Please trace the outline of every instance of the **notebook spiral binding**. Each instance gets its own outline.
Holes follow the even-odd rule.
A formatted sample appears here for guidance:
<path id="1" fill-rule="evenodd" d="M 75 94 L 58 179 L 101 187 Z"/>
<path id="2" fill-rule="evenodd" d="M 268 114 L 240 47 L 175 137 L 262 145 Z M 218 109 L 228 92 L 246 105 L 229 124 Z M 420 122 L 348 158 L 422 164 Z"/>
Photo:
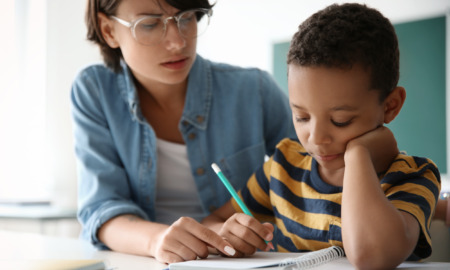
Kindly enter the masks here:
<path id="1" fill-rule="evenodd" d="M 346 256 L 344 251 L 341 247 L 335 246 L 311 252 L 293 259 L 287 259 L 282 261 L 279 266 L 282 267 L 286 267 L 283 269 L 296 270 L 305 269 L 309 269 L 329 262 L 341 257 Z"/>

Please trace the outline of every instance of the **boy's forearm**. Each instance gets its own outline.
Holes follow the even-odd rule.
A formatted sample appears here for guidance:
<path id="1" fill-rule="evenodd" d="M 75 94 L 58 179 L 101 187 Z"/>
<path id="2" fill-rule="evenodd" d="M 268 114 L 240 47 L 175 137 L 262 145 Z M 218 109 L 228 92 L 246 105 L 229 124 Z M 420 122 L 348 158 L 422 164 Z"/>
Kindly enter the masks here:
<path id="1" fill-rule="evenodd" d="M 346 153 L 345 160 L 346 166 L 345 168 L 342 203 L 342 233 L 344 246 L 347 255 L 354 265 L 359 265 L 363 268 L 393 268 L 406 259 L 412 251 L 417 240 L 418 234 L 412 236 L 408 235 L 407 224 L 402 213 L 395 208 L 387 199 L 381 188 L 369 151 L 363 147 L 358 146 Z M 411 241 L 411 237 L 417 237 Z"/>

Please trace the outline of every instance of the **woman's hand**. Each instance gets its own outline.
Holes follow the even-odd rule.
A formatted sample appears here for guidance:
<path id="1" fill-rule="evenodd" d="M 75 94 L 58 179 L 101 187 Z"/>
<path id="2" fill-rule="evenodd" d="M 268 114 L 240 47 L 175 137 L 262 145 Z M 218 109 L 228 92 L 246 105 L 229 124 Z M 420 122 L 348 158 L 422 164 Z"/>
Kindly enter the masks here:
<path id="1" fill-rule="evenodd" d="M 208 247 L 216 248 L 218 251 L 228 256 L 232 256 L 235 255 L 235 251 L 229 243 L 213 231 L 189 217 L 182 217 L 161 232 L 157 238 L 156 245 L 153 245 L 153 251 L 150 251 L 158 261 L 165 263 L 170 263 L 188 260 L 193 260 L 198 257 L 205 258 L 209 255 Z"/>
<path id="2" fill-rule="evenodd" d="M 114 251 L 143 256 L 151 256 L 163 263 L 170 263 L 207 257 L 209 252 L 207 247 L 211 247 L 229 256 L 233 256 L 236 252 L 229 243 L 215 232 L 191 218 L 187 217 L 181 217 L 171 225 L 162 224 L 148 221 L 133 215 L 120 215 L 106 222 L 98 231 L 98 239 Z"/>

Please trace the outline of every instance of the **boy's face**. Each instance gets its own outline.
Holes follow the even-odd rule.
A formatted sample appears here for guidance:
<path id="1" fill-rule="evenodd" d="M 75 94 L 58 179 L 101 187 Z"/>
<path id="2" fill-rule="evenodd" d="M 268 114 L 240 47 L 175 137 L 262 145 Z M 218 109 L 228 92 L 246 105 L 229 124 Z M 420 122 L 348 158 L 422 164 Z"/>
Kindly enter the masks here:
<path id="1" fill-rule="evenodd" d="M 319 171 L 322 176 L 331 176 L 343 173 L 344 165 L 344 152 L 349 141 L 383 124 L 384 120 L 384 106 L 379 100 L 379 92 L 375 90 L 370 90 L 370 74 L 357 64 L 350 71 L 337 68 L 315 67 L 302 67 L 291 63 L 289 67 L 288 83 L 290 103 L 293 115 L 293 121 L 298 139 L 304 147 L 319 164 Z"/>

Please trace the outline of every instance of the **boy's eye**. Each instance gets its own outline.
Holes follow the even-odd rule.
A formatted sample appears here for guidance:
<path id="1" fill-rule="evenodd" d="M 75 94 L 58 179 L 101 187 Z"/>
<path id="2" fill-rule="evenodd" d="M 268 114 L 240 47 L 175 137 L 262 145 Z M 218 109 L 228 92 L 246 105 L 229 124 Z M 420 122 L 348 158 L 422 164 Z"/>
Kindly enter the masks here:
<path id="1" fill-rule="evenodd" d="M 344 122 L 339 122 L 332 120 L 331 121 L 335 126 L 340 127 L 344 127 L 349 125 L 352 121 L 352 119 L 349 120 Z"/>

